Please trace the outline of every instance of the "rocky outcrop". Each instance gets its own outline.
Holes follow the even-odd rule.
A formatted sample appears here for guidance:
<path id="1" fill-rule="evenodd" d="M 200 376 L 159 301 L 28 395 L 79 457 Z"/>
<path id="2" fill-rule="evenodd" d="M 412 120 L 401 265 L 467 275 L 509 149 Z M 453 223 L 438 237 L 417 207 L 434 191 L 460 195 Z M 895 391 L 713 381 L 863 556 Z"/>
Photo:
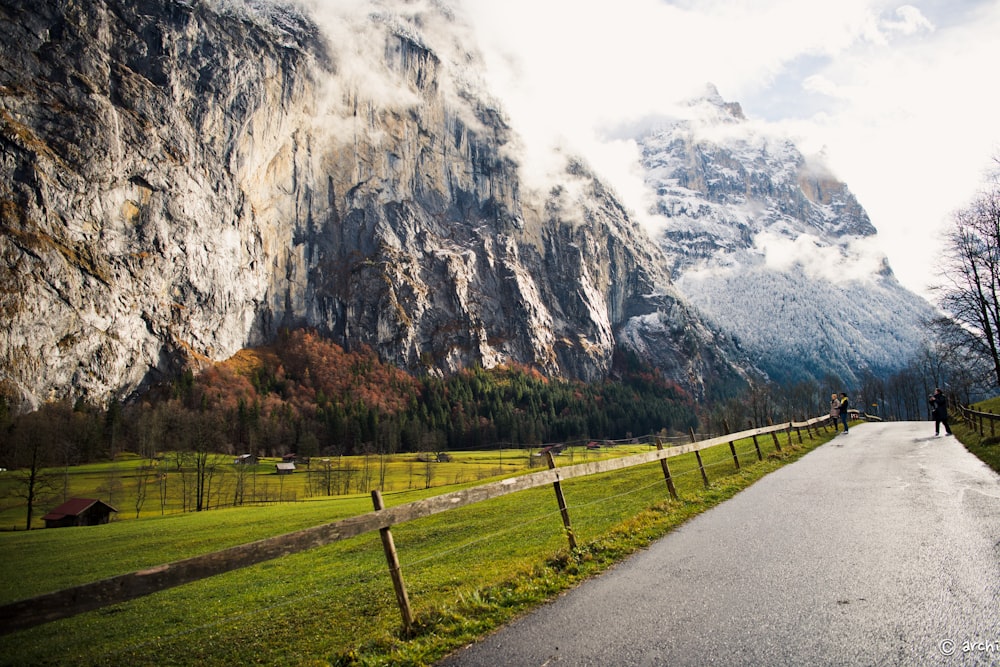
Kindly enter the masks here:
<path id="1" fill-rule="evenodd" d="M 474 82 L 475 53 L 429 42 L 420 28 L 456 21 L 448 11 L 434 5 L 419 17 L 385 11 L 337 17 L 325 29 L 293 7 L 198 0 L 93 0 L 89 2 L 13 0 L 0 4 L 0 154 L 0 313 L 0 378 L 3 393 L 29 407 L 59 397 L 121 398 L 194 362 L 225 359 L 243 347 L 267 342 L 281 327 L 314 326 L 347 347 L 369 344 L 385 359 L 411 370 L 446 373 L 469 364 L 525 363 L 554 374 L 592 380 L 608 375 L 617 344 L 623 342 L 695 394 L 738 375 L 719 342 L 673 292 L 662 253 L 582 164 L 572 164 L 550 192 L 528 192 L 518 176 L 517 143 L 498 108 Z"/>

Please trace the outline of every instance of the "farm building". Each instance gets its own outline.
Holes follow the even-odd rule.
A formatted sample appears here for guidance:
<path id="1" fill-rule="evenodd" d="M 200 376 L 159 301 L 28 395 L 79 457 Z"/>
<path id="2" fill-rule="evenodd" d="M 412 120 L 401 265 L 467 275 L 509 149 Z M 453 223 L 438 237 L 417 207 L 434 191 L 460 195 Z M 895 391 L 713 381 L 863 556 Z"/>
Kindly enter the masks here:
<path id="1" fill-rule="evenodd" d="M 291 462 L 284 462 L 276 464 L 276 473 L 280 475 L 285 474 L 290 474 L 294 473 L 295 469 L 295 464 Z"/>
<path id="2" fill-rule="evenodd" d="M 96 525 L 109 523 L 111 512 L 117 513 L 118 510 L 98 499 L 73 498 L 57 507 L 43 517 L 47 528 Z"/>

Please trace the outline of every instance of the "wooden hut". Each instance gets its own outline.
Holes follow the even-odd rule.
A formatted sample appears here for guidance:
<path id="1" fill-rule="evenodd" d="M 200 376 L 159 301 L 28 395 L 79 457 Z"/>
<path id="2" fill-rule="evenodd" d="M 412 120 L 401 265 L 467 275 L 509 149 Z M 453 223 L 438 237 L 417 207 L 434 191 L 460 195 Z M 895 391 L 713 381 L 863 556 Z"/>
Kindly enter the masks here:
<path id="1" fill-rule="evenodd" d="M 118 510 L 98 499 L 73 498 L 57 507 L 43 517 L 47 528 L 96 525 L 109 523 L 111 512 L 117 513 Z"/>

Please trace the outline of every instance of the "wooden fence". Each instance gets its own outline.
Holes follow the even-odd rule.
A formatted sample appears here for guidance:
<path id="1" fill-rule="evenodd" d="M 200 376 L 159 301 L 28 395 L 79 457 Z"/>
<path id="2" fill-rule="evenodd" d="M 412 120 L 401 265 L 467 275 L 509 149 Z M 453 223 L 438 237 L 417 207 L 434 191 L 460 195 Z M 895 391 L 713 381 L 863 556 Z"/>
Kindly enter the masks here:
<path id="1" fill-rule="evenodd" d="M 989 412 L 977 411 L 959 404 L 958 406 L 962 419 L 972 428 L 976 429 L 980 438 L 986 437 L 986 431 L 987 427 L 989 431 L 989 437 L 995 438 L 997 423 L 1000 419 L 1000 415 Z M 984 425 L 988 422 L 988 427 Z"/>
<path id="2" fill-rule="evenodd" d="M 668 491 L 672 497 L 677 498 L 667 459 L 694 452 L 705 487 L 710 483 L 699 452 L 710 447 L 728 443 L 737 469 L 740 465 L 735 445 L 736 440 L 753 439 L 757 458 L 763 458 L 757 437 L 770 436 L 777 451 L 781 451 L 780 434 L 792 445 L 794 432 L 802 443 L 802 429 L 809 430 L 828 423 L 830 418 L 825 415 L 805 421 L 771 425 L 698 441 L 692 431 L 690 444 L 664 448 L 661 441 L 656 441 L 657 450 L 624 457 L 556 468 L 551 452 L 546 453 L 549 469 L 505 479 L 385 509 L 379 490 L 372 492 L 374 511 L 357 516 L 137 571 L 11 603 L 0 606 L 0 635 L 5 634 L 123 602 L 181 585 L 378 530 L 381 536 L 405 630 L 411 629 L 412 619 L 408 598 L 391 534 L 391 526 L 513 493 L 550 484 L 554 487 L 570 549 L 576 548 L 568 507 L 563 496 L 561 481 L 619 470 L 656 461 L 660 462 Z"/>

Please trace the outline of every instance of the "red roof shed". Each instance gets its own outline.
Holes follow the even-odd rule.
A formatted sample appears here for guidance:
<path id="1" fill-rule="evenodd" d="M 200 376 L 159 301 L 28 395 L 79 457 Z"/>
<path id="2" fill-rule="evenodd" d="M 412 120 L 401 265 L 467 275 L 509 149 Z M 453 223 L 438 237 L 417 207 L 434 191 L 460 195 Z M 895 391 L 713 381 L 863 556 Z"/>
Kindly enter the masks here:
<path id="1" fill-rule="evenodd" d="M 118 513 L 118 510 L 98 499 L 73 498 L 54 509 L 43 517 L 47 528 L 75 526 L 96 525 L 108 523 L 112 512 Z"/>

